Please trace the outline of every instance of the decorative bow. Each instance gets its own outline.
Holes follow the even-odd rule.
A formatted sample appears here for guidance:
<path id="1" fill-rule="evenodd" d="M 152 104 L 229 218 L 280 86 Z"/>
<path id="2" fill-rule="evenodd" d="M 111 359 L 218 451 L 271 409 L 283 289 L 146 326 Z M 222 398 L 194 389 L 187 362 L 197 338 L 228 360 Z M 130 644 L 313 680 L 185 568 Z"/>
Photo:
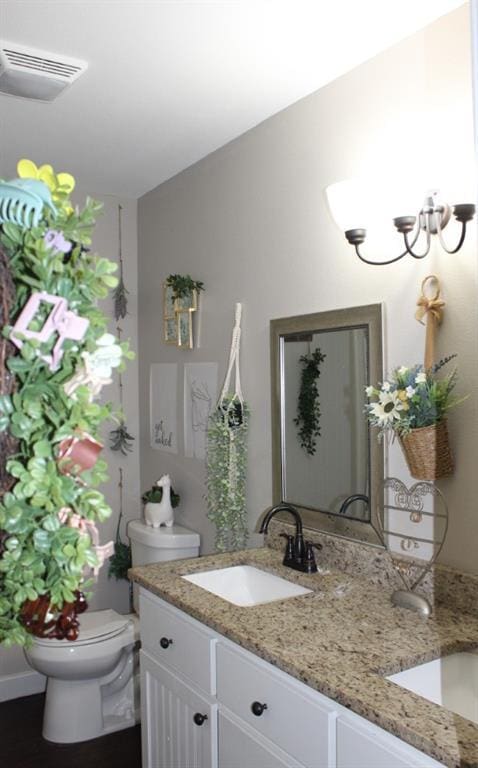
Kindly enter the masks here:
<path id="1" fill-rule="evenodd" d="M 443 307 L 445 306 L 445 302 L 439 298 L 440 296 L 440 283 L 438 278 L 434 275 L 430 275 L 423 279 L 421 287 L 422 292 L 417 302 L 418 309 L 415 314 L 415 319 L 424 325 L 423 318 L 430 312 L 437 324 L 441 324 L 443 317 Z M 426 296 L 424 290 L 427 281 L 435 281 L 437 287 L 435 295 L 431 297 Z"/>
<path id="2" fill-rule="evenodd" d="M 422 280 L 421 290 L 421 294 L 417 302 L 418 309 L 416 310 L 415 317 L 421 324 L 426 325 L 425 348 L 424 366 L 426 371 L 431 369 L 435 361 L 435 338 L 437 326 L 441 324 L 443 317 L 443 309 L 445 305 L 444 301 L 440 299 L 440 283 L 438 278 L 434 275 L 429 275 Z M 425 286 L 428 281 L 434 281 L 436 285 L 436 294 L 430 297 L 425 294 Z M 426 323 L 423 322 L 426 316 Z"/>

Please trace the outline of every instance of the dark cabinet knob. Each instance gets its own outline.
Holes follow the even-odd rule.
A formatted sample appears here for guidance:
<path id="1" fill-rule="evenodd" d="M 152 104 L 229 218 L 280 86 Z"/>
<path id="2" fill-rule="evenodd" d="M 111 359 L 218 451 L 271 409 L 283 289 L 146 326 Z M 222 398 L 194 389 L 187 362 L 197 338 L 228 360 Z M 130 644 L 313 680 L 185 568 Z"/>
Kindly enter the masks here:
<path id="1" fill-rule="evenodd" d="M 162 637 L 160 640 L 160 645 L 163 649 L 167 649 L 169 646 L 173 644 L 173 640 L 166 637 Z"/>
<path id="2" fill-rule="evenodd" d="M 207 714 L 203 714 L 198 712 L 194 714 L 193 718 L 193 722 L 198 726 L 202 726 L 204 722 L 208 719 L 208 715 Z"/>
<path id="3" fill-rule="evenodd" d="M 254 701 L 251 705 L 251 710 L 254 715 L 258 717 L 262 715 L 263 713 L 268 707 L 266 703 L 261 703 L 257 701 Z"/>

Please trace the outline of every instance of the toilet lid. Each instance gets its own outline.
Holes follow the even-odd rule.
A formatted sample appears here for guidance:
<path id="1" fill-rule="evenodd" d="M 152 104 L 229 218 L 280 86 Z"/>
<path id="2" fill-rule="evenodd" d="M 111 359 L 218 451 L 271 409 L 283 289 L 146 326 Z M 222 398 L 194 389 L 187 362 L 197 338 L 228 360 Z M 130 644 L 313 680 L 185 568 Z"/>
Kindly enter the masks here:
<path id="1" fill-rule="evenodd" d="M 97 611 L 88 611 L 78 617 L 80 626 L 79 636 L 76 641 L 61 640 L 44 638 L 35 638 L 35 643 L 42 645 L 66 645 L 71 646 L 76 645 L 91 644 L 95 642 L 103 641 L 119 634 L 125 629 L 129 622 L 129 617 L 121 615 L 111 609 Z"/>

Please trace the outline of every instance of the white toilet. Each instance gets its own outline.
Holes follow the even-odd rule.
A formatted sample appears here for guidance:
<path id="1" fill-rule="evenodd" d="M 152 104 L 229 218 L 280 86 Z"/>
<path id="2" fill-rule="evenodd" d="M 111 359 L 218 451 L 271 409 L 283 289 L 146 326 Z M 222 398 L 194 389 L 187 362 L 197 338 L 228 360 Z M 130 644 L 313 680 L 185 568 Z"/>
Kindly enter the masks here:
<path id="1" fill-rule="evenodd" d="M 43 723 L 43 735 L 45 739 L 62 744 L 70 744 L 91 739 L 134 725 L 139 719 L 139 669 L 137 648 L 139 644 L 139 620 L 136 614 L 123 616 L 114 610 L 88 611 L 79 615 L 80 629 L 78 640 L 51 640 L 35 637 L 31 648 L 24 651 L 29 664 L 48 678 Z M 167 528 L 153 528 L 140 520 L 132 520 L 128 526 L 133 566 L 199 556 L 199 534 L 177 524 Z M 134 610 L 139 613 L 137 589 L 133 594 Z"/>
<path id="2" fill-rule="evenodd" d="M 129 522 L 127 531 L 131 544 L 133 567 L 137 566 L 169 561 L 186 558 L 192 558 L 199 556 L 200 538 L 199 534 L 185 527 L 175 524 L 170 527 L 154 528 L 148 525 L 142 520 L 134 520 Z M 133 584 L 133 604 L 135 612 L 139 614 L 138 586 Z"/>
<path id="3" fill-rule="evenodd" d="M 50 741 L 60 743 L 72 743 L 92 739 L 134 725 L 139 691 L 135 682 L 135 660 L 134 647 L 139 638 L 139 622 L 135 615 L 123 616 L 112 610 L 85 612 L 79 616 L 80 634 L 76 641 L 43 639 L 35 637 L 31 648 L 24 650 L 31 667 L 48 677 L 43 723 L 43 737 Z"/>
<path id="4" fill-rule="evenodd" d="M 72 743 L 89 740 L 134 725 L 139 719 L 139 670 L 137 649 L 139 645 L 139 620 L 136 614 L 121 615 L 112 610 L 86 611 L 79 616 L 80 628 L 79 638 L 75 641 L 34 638 L 32 647 L 25 651 L 26 658 L 33 668 L 48 678 L 43 724 L 44 739 L 58 743 Z M 129 522 L 128 533 L 131 543 L 133 566 L 199 556 L 200 535 L 182 526 L 154 529 L 140 520 Z M 133 599 L 135 612 L 139 611 L 137 590 Z"/>

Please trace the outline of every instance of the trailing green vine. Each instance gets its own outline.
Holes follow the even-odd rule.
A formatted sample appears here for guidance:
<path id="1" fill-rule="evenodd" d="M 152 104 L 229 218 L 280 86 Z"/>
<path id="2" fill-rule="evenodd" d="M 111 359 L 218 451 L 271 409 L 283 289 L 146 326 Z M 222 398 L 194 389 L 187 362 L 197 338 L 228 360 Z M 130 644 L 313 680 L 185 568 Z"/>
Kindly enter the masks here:
<path id="1" fill-rule="evenodd" d="M 298 361 L 302 364 L 300 389 L 298 400 L 297 415 L 293 420 L 295 425 L 299 427 L 298 434 L 301 446 L 310 455 L 314 455 L 316 451 L 316 437 L 321 435 L 320 418 L 321 414 L 317 379 L 320 377 L 320 366 L 327 356 L 321 352 L 319 347 L 312 352 L 301 356 Z"/>
<path id="2" fill-rule="evenodd" d="M 101 424 L 112 415 L 113 405 L 93 402 L 103 385 L 109 383 L 112 367 L 122 367 L 122 357 L 131 357 L 127 344 L 118 345 L 106 331 L 107 318 L 97 305 L 117 284 L 115 263 L 90 252 L 91 234 L 102 204 L 87 197 L 84 209 L 73 208 L 68 197 L 75 183 L 70 174 L 55 174 L 51 166 L 37 167 L 27 160 L 19 162 L 20 179 L 3 184 L 2 194 L 13 197 L 3 209 L 4 217 L 0 227 L 0 242 L 6 254 L 15 289 L 14 301 L 2 332 L 4 339 L 14 339 L 14 327 L 27 303 L 38 294 L 60 300 L 68 309 L 68 322 L 83 321 L 87 326 L 83 336 L 64 337 L 59 364 L 54 365 L 58 331 L 42 341 L 19 332 L 16 344 L 21 347 L 5 361 L 10 375 L 15 376 L 15 388 L 12 394 L 2 394 L 0 429 L 6 430 L 19 441 L 15 456 L 1 456 L 13 485 L 0 496 L 0 642 L 26 644 L 30 635 L 56 631 L 56 636 L 74 640 L 79 632 L 75 611 L 85 610 L 83 591 L 88 585 L 85 569 L 101 566 L 100 547 L 95 545 L 96 523 L 106 520 L 112 513 L 103 496 L 95 487 L 106 480 L 107 463 L 100 458 L 81 467 L 79 459 L 67 458 L 75 447 L 85 442 L 89 450 L 102 450 L 98 438 Z M 25 189 L 35 201 L 36 218 L 20 207 L 11 215 L 16 196 L 26 195 Z M 38 332 L 46 317 L 39 315 L 28 325 L 28 331 Z M 36 199 L 45 200 L 41 207 Z"/>
<path id="3" fill-rule="evenodd" d="M 224 397 L 209 419 L 207 451 L 207 491 L 208 517 L 216 527 L 215 545 L 218 552 L 242 549 L 246 546 L 248 537 L 246 494 L 247 444 L 249 409 L 245 403 L 241 404 L 236 395 Z"/>

